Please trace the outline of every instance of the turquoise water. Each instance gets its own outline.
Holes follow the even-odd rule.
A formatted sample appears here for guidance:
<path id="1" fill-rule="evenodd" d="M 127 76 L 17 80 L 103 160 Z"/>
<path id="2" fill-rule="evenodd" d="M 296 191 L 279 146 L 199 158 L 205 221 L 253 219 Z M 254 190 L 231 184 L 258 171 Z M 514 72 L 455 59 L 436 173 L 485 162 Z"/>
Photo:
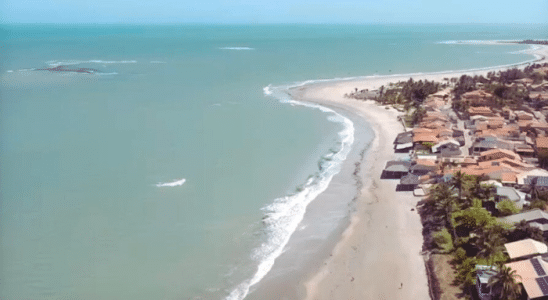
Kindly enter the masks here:
<path id="1" fill-rule="evenodd" d="M 277 247 L 291 235 L 291 225 L 300 219 L 294 208 L 302 210 L 336 169 L 337 159 L 342 159 L 350 144 L 351 124 L 333 112 L 281 102 L 283 94 L 264 94 L 278 86 L 289 86 L 302 81 L 353 76 L 465 69 L 515 63 L 531 59 L 524 45 L 477 45 L 445 43 L 456 40 L 479 40 L 545 38 L 548 27 L 456 25 L 451 26 L 313 25 L 275 25 L 231 26 L 192 25 L 132 26 L 47 26 L 19 25 L 2 27 L 0 127 L 1 139 L 0 163 L 1 225 L 0 296 L 5 299 L 173 299 L 186 298 L 203 299 L 242 298 L 251 283 L 261 279 L 257 270 L 264 271 L 282 249 Z M 55 73 L 31 69 L 62 65 L 99 69 L 97 74 Z"/>

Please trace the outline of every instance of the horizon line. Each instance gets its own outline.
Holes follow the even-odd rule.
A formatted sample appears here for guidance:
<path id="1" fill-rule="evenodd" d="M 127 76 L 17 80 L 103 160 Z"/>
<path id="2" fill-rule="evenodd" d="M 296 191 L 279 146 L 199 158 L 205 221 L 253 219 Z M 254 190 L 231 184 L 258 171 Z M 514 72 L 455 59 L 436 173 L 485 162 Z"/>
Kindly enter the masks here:
<path id="1" fill-rule="evenodd" d="M 342 22 L 263 22 L 193 22 L 178 21 L 174 22 L 0 22 L 0 26 L 9 25 L 548 25 L 548 22 L 537 23 L 535 22 L 451 22 L 447 23 L 431 22 L 350 22 L 346 23 Z"/>

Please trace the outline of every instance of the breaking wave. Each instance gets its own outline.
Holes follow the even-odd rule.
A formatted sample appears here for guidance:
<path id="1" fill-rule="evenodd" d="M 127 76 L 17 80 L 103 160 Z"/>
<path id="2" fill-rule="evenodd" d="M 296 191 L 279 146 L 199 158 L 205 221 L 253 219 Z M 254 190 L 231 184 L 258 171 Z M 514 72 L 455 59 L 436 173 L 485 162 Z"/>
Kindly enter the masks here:
<path id="1" fill-rule="evenodd" d="M 187 180 L 183 178 L 183 179 L 172 181 L 174 182 L 170 182 L 164 183 L 160 182 L 155 185 L 158 187 L 169 187 L 182 186 L 186 181 Z"/>
<path id="2" fill-rule="evenodd" d="M 303 106 L 319 110 L 328 114 L 329 121 L 343 124 L 344 128 L 339 133 L 339 147 L 322 157 L 319 163 L 319 169 L 317 173 L 309 178 L 305 183 L 298 188 L 295 194 L 275 199 L 272 204 L 268 205 L 262 209 L 265 214 L 264 222 L 266 226 L 265 231 L 267 237 L 266 241 L 252 251 L 252 257 L 258 264 L 256 273 L 250 278 L 242 282 L 232 290 L 226 300 L 240 300 L 246 297 L 251 287 L 259 282 L 266 276 L 273 266 L 276 259 L 281 255 L 291 236 L 297 229 L 305 214 L 307 206 L 319 195 L 326 190 L 334 175 L 338 174 L 342 164 L 349 153 L 354 140 L 354 125 L 352 121 L 333 110 L 319 105 L 297 101 L 290 98 L 286 91 L 290 88 L 303 85 L 307 83 L 300 83 L 292 86 L 275 87 L 269 86 L 263 89 L 265 95 L 275 97 L 281 102 L 296 106 Z"/>
<path id="3" fill-rule="evenodd" d="M 488 44 L 492 44 L 497 42 L 498 41 L 480 40 L 447 40 L 445 41 L 440 41 L 435 43 L 440 44 L 449 44 L 451 45 L 456 44 L 471 45 Z"/>
<path id="4" fill-rule="evenodd" d="M 222 47 L 218 49 L 222 50 L 255 50 L 255 48 L 245 47 Z"/>

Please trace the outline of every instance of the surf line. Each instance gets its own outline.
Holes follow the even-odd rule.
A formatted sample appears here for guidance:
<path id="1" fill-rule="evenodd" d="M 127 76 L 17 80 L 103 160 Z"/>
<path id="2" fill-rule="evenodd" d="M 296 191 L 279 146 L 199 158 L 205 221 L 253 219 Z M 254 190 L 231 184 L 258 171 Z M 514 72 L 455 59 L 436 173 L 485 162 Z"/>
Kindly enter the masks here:
<path id="1" fill-rule="evenodd" d="M 160 182 L 155 185 L 158 187 L 169 187 L 182 186 L 186 181 L 187 180 L 183 178 L 183 179 L 172 181 L 174 182 L 170 182 L 164 183 Z"/>

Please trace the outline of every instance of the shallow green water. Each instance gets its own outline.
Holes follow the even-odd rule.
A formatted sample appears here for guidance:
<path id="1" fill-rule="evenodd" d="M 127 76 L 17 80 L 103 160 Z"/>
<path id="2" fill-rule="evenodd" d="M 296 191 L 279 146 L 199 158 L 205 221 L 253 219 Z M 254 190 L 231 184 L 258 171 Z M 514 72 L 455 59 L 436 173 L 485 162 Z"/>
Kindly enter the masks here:
<path id="1" fill-rule="evenodd" d="M 135 299 L 224 298 L 238 285 L 255 274 L 257 265 L 270 256 L 252 249 L 287 233 L 266 228 L 261 219 L 271 211 L 263 209 L 282 197 L 290 195 L 312 175 L 319 173 L 318 162 L 332 151 L 339 149 L 343 123 L 326 119 L 334 114 L 301 106 L 291 106 L 264 94 L 263 87 L 293 84 L 304 80 L 353 76 L 464 69 L 514 63 L 532 59 L 519 51 L 528 48 L 522 45 L 476 45 L 443 43 L 452 40 L 475 40 L 543 38 L 547 28 L 528 26 L 380 26 L 307 25 L 208 26 L 204 25 L 69 27 L 65 26 L 3 26 L 1 61 L 0 147 L 1 239 L 0 296 L 6 299 L 57 299 L 62 297 L 84 299 Z M 102 74 L 75 74 L 25 70 L 67 64 L 99 70 Z M 169 183 L 185 178 L 183 185 L 157 187 L 157 183 Z M 291 220 L 291 212 L 280 209 Z"/>

